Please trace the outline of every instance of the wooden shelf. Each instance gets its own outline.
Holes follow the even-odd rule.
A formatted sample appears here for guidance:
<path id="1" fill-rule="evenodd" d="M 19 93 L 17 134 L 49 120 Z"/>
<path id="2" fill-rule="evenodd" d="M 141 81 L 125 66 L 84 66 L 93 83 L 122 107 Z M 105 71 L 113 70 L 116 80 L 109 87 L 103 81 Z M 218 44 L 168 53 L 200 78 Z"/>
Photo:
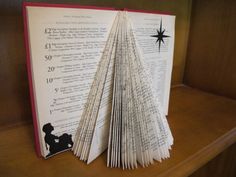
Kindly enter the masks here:
<path id="1" fill-rule="evenodd" d="M 33 132 L 33 128 L 31 124 L 7 129 L 0 131 L 0 170 L 1 176 L 27 176 L 31 177 L 54 176 L 60 177 L 61 176 L 84 176 L 88 177 L 99 176 L 110 176 L 114 177 L 127 176 L 170 177 L 183 177 L 187 176 L 213 158 L 229 146 L 236 142 L 236 101 L 204 92 L 184 86 L 172 88 L 171 93 L 169 114 L 168 118 L 173 134 L 175 140 L 170 159 L 165 160 L 161 163 L 156 162 L 155 164 L 147 168 L 140 167 L 135 170 L 112 169 L 106 167 L 106 152 L 90 165 L 87 165 L 74 157 L 71 152 L 66 152 L 46 160 L 37 157 L 34 150 Z"/>

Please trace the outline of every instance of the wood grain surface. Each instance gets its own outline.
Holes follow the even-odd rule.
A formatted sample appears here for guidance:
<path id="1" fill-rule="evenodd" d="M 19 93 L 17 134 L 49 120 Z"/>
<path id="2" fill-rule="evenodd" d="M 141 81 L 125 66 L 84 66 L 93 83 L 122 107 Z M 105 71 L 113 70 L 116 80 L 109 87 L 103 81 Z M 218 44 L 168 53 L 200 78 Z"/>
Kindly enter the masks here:
<path id="1" fill-rule="evenodd" d="M 98 176 L 109 177 L 139 177 L 143 176 L 154 177 L 186 177 L 215 157 L 217 155 L 231 145 L 236 142 L 236 121 L 235 117 L 236 113 L 236 101 L 219 96 L 212 95 L 198 90 L 187 87 L 175 87 L 171 92 L 169 121 L 174 137 L 174 144 L 170 159 L 165 160 L 161 163 L 157 162 L 149 167 L 145 168 L 140 167 L 134 170 L 111 169 L 106 167 L 106 152 L 92 163 L 88 165 L 75 158 L 72 152 L 65 152 L 46 160 L 37 157 L 34 148 L 33 131 L 32 124 L 28 125 L 11 128 L 0 131 L 0 176 L 4 176 L 11 177 L 15 176 L 22 177 L 35 177 L 50 176 L 65 177 L 69 176 L 92 177 Z"/>
<path id="2" fill-rule="evenodd" d="M 209 177 L 209 175 L 216 177 L 235 177 L 236 175 L 236 154 L 235 156 L 236 150 L 236 143 L 235 143 L 232 145 L 226 150 L 220 154 L 212 160 L 202 167 L 195 172 L 191 175 L 188 177 Z"/>
<path id="3" fill-rule="evenodd" d="M 199 88 L 209 92 L 225 96 L 236 99 L 236 25 L 236 0 L 230 0 L 225 1 L 219 0 L 210 0 L 206 1 L 202 0 L 193 0 L 191 19 L 191 25 L 186 63 L 186 70 L 184 79 L 184 83 L 193 87 Z"/>

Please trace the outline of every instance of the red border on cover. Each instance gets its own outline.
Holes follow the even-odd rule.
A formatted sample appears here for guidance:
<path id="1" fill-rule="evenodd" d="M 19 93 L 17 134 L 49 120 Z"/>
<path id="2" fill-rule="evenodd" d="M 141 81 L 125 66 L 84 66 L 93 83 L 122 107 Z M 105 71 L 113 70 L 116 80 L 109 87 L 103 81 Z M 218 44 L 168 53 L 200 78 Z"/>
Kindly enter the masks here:
<path id="1" fill-rule="evenodd" d="M 152 11 L 146 10 L 137 10 L 124 8 L 124 10 L 130 12 L 145 13 L 153 14 L 168 15 L 173 15 L 169 12 L 165 12 L 150 10 Z"/>
<path id="2" fill-rule="evenodd" d="M 49 7 L 64 8 L 75 8 L 90 9 L 105 10 L 115 10 L 115 8 L 107 7 L 101 7 L 91 6 L 87 6 L 72 4 L 57 4 L 45 3 L 41 3 L 27 2 L 23 2 L 23 7 L 29 6 L 40 7 Z"/>
<path id="3" fill-rule="evenodd" d="M 27 3 L 23 2 L 23 10 L 24 28 L 24 41 L 26 52 L 26 60 L 28 76 L 29 88 L 30 92 L 31 106 L 33 119 L 35 143 L 36 152 L 39 157 L 41 156 L 40 145 L 39 140 L 38 127 L 36 118 L 37 118 L 36 114 L 35 105 L 35 101 L 33 87 L 32 73 L 31 69 L 30 52 L 29 46 L 28 31 L 28 24 L 26 10 L 26 4 Z"/>

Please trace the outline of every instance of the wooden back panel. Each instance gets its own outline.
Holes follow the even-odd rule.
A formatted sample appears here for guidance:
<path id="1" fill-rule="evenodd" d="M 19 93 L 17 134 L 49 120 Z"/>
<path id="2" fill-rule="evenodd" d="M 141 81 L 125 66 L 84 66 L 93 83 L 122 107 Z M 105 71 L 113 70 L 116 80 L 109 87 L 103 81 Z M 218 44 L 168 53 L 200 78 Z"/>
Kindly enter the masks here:
<path id="1" fill-rule="evenodd" d="M 1 23 L 0 32 L 0 80 L 1 84 L 0 101 L 0 128 L 26 122 L 31 120 L 31 114 L 29 93 L 27 75 L 26 65 L 25 48 L 24 50 L 23 22 L 21 8 L 22 10 L 22 1 L 18 0 L 14 0 L 10 1 L 0 1 L 0 19 Z M 115 1 L 107 0 L 82 0 L 78 1 L 74 0 L 54 0 L 42 1 L 40 2 L 59 3 L 79 3 L 80 5 L 103 6 L 121 8 L 125 8 L 145 10 L 152 10 L 167 11 L 177 16 L 176 19 L 176 41 L 174 59 L 174 66 L 173 71 L 172 84 L 178 84 L 182 83 L 184 68 L 186 50 L 191 6 L 191 1 L 185 0 L 178 1 L 172 0 L 165 1 L 161 0 L 128 0 L 119 0 Z M 37 2 L 37 0 L 31 0 L 31 2 Z"/>
<path id="2" fill-rule="evenodd" d="M 208 1 L 200 0 L 193 1 L 190 33 L 189 40 L 189 45 L 187 54 L 185 75 L 184 79 L 184 83 L 194 87 L 200 88 L 207 91 L 218 94 L 230 97 L 231 98 L 236 99 L 236 25 L 236 1 L 232 0 L 225 1 L 219 0 L 212 0 Z"/>

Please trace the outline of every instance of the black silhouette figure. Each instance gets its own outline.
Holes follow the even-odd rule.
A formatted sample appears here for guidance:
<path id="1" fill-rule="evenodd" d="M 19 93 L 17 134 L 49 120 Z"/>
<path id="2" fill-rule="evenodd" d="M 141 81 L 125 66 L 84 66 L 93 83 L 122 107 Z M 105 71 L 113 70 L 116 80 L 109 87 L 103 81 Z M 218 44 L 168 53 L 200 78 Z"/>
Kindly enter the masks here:
<path id="1" fill-rule="evenodd" d="M 50 151 L 48 155 L 45 157 L 48 157 L 56 153 L 67 149 L 72 147 L 73 146 L 72 135 L 69 135 L 65 133 L 59 137 L 52 134 L 51 133 L 54 129 L 54 127 L 50 124 L 52 123 L 48 123 L 44 125 L 42 129 L 45 134 L 44 140 L 46 145 L 46 149 Z M 48 147 L 49 145 L 49 149 Z"/>
<path id="2" fill-rule="evenodd" d="M 151 35 L 151 37 L 153 37 L 157 38 L 156 43 L 158 42 L 159 46 L 158 44 L 159 50 L 160 53 L 161 43 L 165 44 L 164 43 L 164 40 L 163 39 L 171 36 L 165 35 L 164 34 L 165 30 L 166 29 L 162 30 L 162 19 L 161 19 L 159 31 L 157 28 L 157 34 L 155 35 Z"/>

